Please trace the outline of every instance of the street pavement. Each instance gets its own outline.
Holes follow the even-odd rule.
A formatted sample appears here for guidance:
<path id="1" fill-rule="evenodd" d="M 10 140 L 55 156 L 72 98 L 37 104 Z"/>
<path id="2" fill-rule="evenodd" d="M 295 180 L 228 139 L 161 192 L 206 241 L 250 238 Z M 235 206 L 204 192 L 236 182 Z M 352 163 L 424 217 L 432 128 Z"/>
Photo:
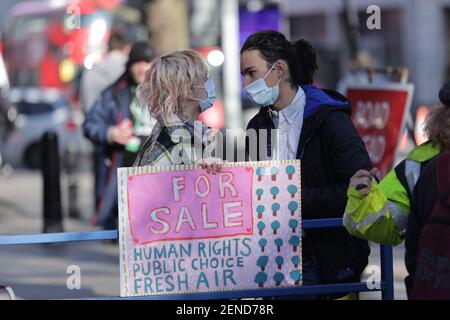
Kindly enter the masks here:
<path id="1" fill-rule="evenodd" d="M 107 241 L 92 241 L 81 243 L 38 245 L 0 246 L 0 284 L 8 285 L 12 287 L 18 299 L 69 299 L 103 297 L 117 297 L 119 293 L 119 250 L 118 245 Z M 0 176 L 0 235 L 36 233 L 42 232 L 42 179 L 39 172 L 21 169 L 16 171 L 9 179 Z M 79 206 L 81 213 L 81 219 L 70 219 L 64 211 L 64 231 L 86 231 L 99 230 L 90 223 L 93 210 L 93 177 L 86 168 L 78 175 L 79 187 Z M 404 245 L 402 244 L 394 249 L 395 299 L 406 299 L 406 295 L 403 282 L 406 272 L 403 259 L 404 255 Z M 66 283 L 72 274 L 67 272 L 70 266 L 79 266 L 81 276 L 81 289 L 69 289 Z M 370 265 L 379 266 L 379 250 L 377 245 L 372 245 L 372 253 L 370 259 Z M 63 199 L 63 207 L 67 208 L 67 179 L 63 174 L 61 184 Z M 381 295 L 377 292 L 361 294 L 361 299 L 380 299 Z"/>
<path id="2" fill-rule="evenodd" d="M 119 296 L 119 258 L 118 245 L 110 242 L 91 241 L 79 243 L 53 244 L 23 245 L 0 247 L 0 283 L 11 286 L 18 299 L 65 299 L 115 296 Z M 42 233 L 42 179 L 40 173 L 35 171 L 20 170 L 14 172 L 13 176 L 8 179 L 0 178 L 0 235 Z M 65 231 L 88 231 L 99 230 L 90 223 L 93 210 L 92 188 L 93 184 L 93 177 L 87 171 L 78 175 L 79 187 L 79 206 L 81 213 L 81 219 L 71 219 L 67 217 L 67 210 L 65 210 L 63 223 Z M 73 273 L 67 273 L 68 267 L 74 265 L 80 267 L 81 281 L 81 289 L 67 289 L 66 282 Z M 67 209 L 67 179 L 63 175 L 61 181 L 63 207 Z"/>

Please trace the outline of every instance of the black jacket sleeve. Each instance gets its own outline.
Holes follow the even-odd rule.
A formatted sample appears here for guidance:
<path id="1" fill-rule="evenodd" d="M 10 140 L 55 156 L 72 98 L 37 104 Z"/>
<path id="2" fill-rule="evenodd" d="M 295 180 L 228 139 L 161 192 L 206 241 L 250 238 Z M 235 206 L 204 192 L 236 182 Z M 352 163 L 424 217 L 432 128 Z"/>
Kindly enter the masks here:
<path id="1" fill-rule="evenodd" d="M 87 114 L 83 126 L 85 136 L 92 142 L 96 144 L 104 145 L 108 145 L 107 136 L 107 132 L 109 127 L 116 124 L 112 122 L 113 118 L 112 112 L 115 109 L 110 106 L 113 102 L 111 95 L 108 91 L 104 91 L 100 97 L 96 101 L 90 111 Z"/>
<path id="2" fill-rule="evenodd" d="M 408 225 L 406 234 L 405 239 L 405 264 L 408 274 L 405 280 L 406 289 L 409 297 L 415 273 L 416 265 L 416 259 L 418 244 L 421 230 L 420 223 L 418 218 L 417 201 L 415 194 L 411 200 L 411 208 L 410 213 L 408 217 Z"/>
<path id="3" fill-rule="evenodd" d="M 411 197 L 411 209 L 408 218 L 408 225 L 405 237 L 405 263 L 408 274 L 406 281 L 408 293 L 411 288 L 416 269 L 417 252 L 418 252 L 420 236 L 425 225 L 431 214 L 435 202 L 438 197 L 437 178 L 437 158 L 434 158 L 423 168 L 419 180 L 418 180 Z"/>
<path id="4" fill-rule="evenodd" d="M 329 161 L 334 179 L 334 183 L 327 186 L 318 187 L 304 186 L 302 193 L 302 205 L 304 218 L 319 218 L 342 217 L 347 201 L 347 191 L 350 178 L 357 170 L 362 169 L 371 170 L 371 162 L 364 144 L 356 130 L 349 115 L 343 112 L 332 112 L 322 126 L 319 133 L 322 137 L 323 144 L 327 151 L 323 154 L 328 158 L 324 161 Z M 308 216 L 313 213 L 315 216 Z"/>

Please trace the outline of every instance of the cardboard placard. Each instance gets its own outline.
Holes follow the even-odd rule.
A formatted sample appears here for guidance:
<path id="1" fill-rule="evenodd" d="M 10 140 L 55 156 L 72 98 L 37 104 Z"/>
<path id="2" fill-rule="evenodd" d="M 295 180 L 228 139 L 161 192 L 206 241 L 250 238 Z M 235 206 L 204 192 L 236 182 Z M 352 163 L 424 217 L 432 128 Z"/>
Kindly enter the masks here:
<path id="1" fill-rule="evenodd" d="M 260 288 L 299 286 L 302 281 L 301 238 L 301 215 L 300 160 L 254 162 L 226 163 L 218 175 L 208 174 L 197 165 L 186 165 L 166 167 L 118 168 L 120 265 L 121 297 L 134 296 L 255 289 Z"/>

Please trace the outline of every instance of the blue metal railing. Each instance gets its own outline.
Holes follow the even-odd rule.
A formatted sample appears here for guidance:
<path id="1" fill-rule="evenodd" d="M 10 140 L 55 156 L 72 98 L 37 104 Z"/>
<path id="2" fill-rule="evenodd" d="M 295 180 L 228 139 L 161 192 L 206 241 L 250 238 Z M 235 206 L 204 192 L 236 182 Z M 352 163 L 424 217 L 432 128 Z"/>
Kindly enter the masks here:
<path id="1" fill-rule="evenodd" d="M 210 299 L 226 299 L 258 297 L 287 296 L 342 293 L 357 292 L 381 291 L 383 300 L 394 300 L 393 259 L 392 246 L 380 245 L 381 280 L 379 288 L 370 289 L 366 283 L 360 282 L 337 284 L 309 285 L 305 286 L 285 288 L 274 288 L 203 293 L 175 294 L 126 298 L 112 297 L 99 298 L 102 299 L 145 299 L 152 300 L 161 299 L 180 300 L 191 299 L 195 300 Z M 115 240 L 118 239 L 118 230 L 109 230 L 107 231 L 74 232 L 20 235 L 12 235 L 0 236 L 0 246 L 52 243 L 60 243 L 86 241 Z M 338 227 L 342 226 L 342 218 L 330 219 L 302 220 L 302 227 L 305 229 Z"/>

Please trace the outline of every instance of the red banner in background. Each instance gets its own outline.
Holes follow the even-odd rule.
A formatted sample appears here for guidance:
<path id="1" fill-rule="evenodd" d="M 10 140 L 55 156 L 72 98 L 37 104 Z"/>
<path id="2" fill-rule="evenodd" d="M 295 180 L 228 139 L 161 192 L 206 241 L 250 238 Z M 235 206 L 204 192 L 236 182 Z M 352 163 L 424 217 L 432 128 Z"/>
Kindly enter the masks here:
<path id="1" fill-rule="evenodd" d="M 393 166 L 395 159 L 397 147 L 400 140 L 401 134 L 404 130 L 406 117 L 409 111 L 414 87 L 412 84 L 388 84 L 384 85 L 348 86 L 346 94 L 352 105 L 352 119 L 356 128 L 366 145 L 373 166 L 379 169 L 381 178 L 385 176 Z"/>

